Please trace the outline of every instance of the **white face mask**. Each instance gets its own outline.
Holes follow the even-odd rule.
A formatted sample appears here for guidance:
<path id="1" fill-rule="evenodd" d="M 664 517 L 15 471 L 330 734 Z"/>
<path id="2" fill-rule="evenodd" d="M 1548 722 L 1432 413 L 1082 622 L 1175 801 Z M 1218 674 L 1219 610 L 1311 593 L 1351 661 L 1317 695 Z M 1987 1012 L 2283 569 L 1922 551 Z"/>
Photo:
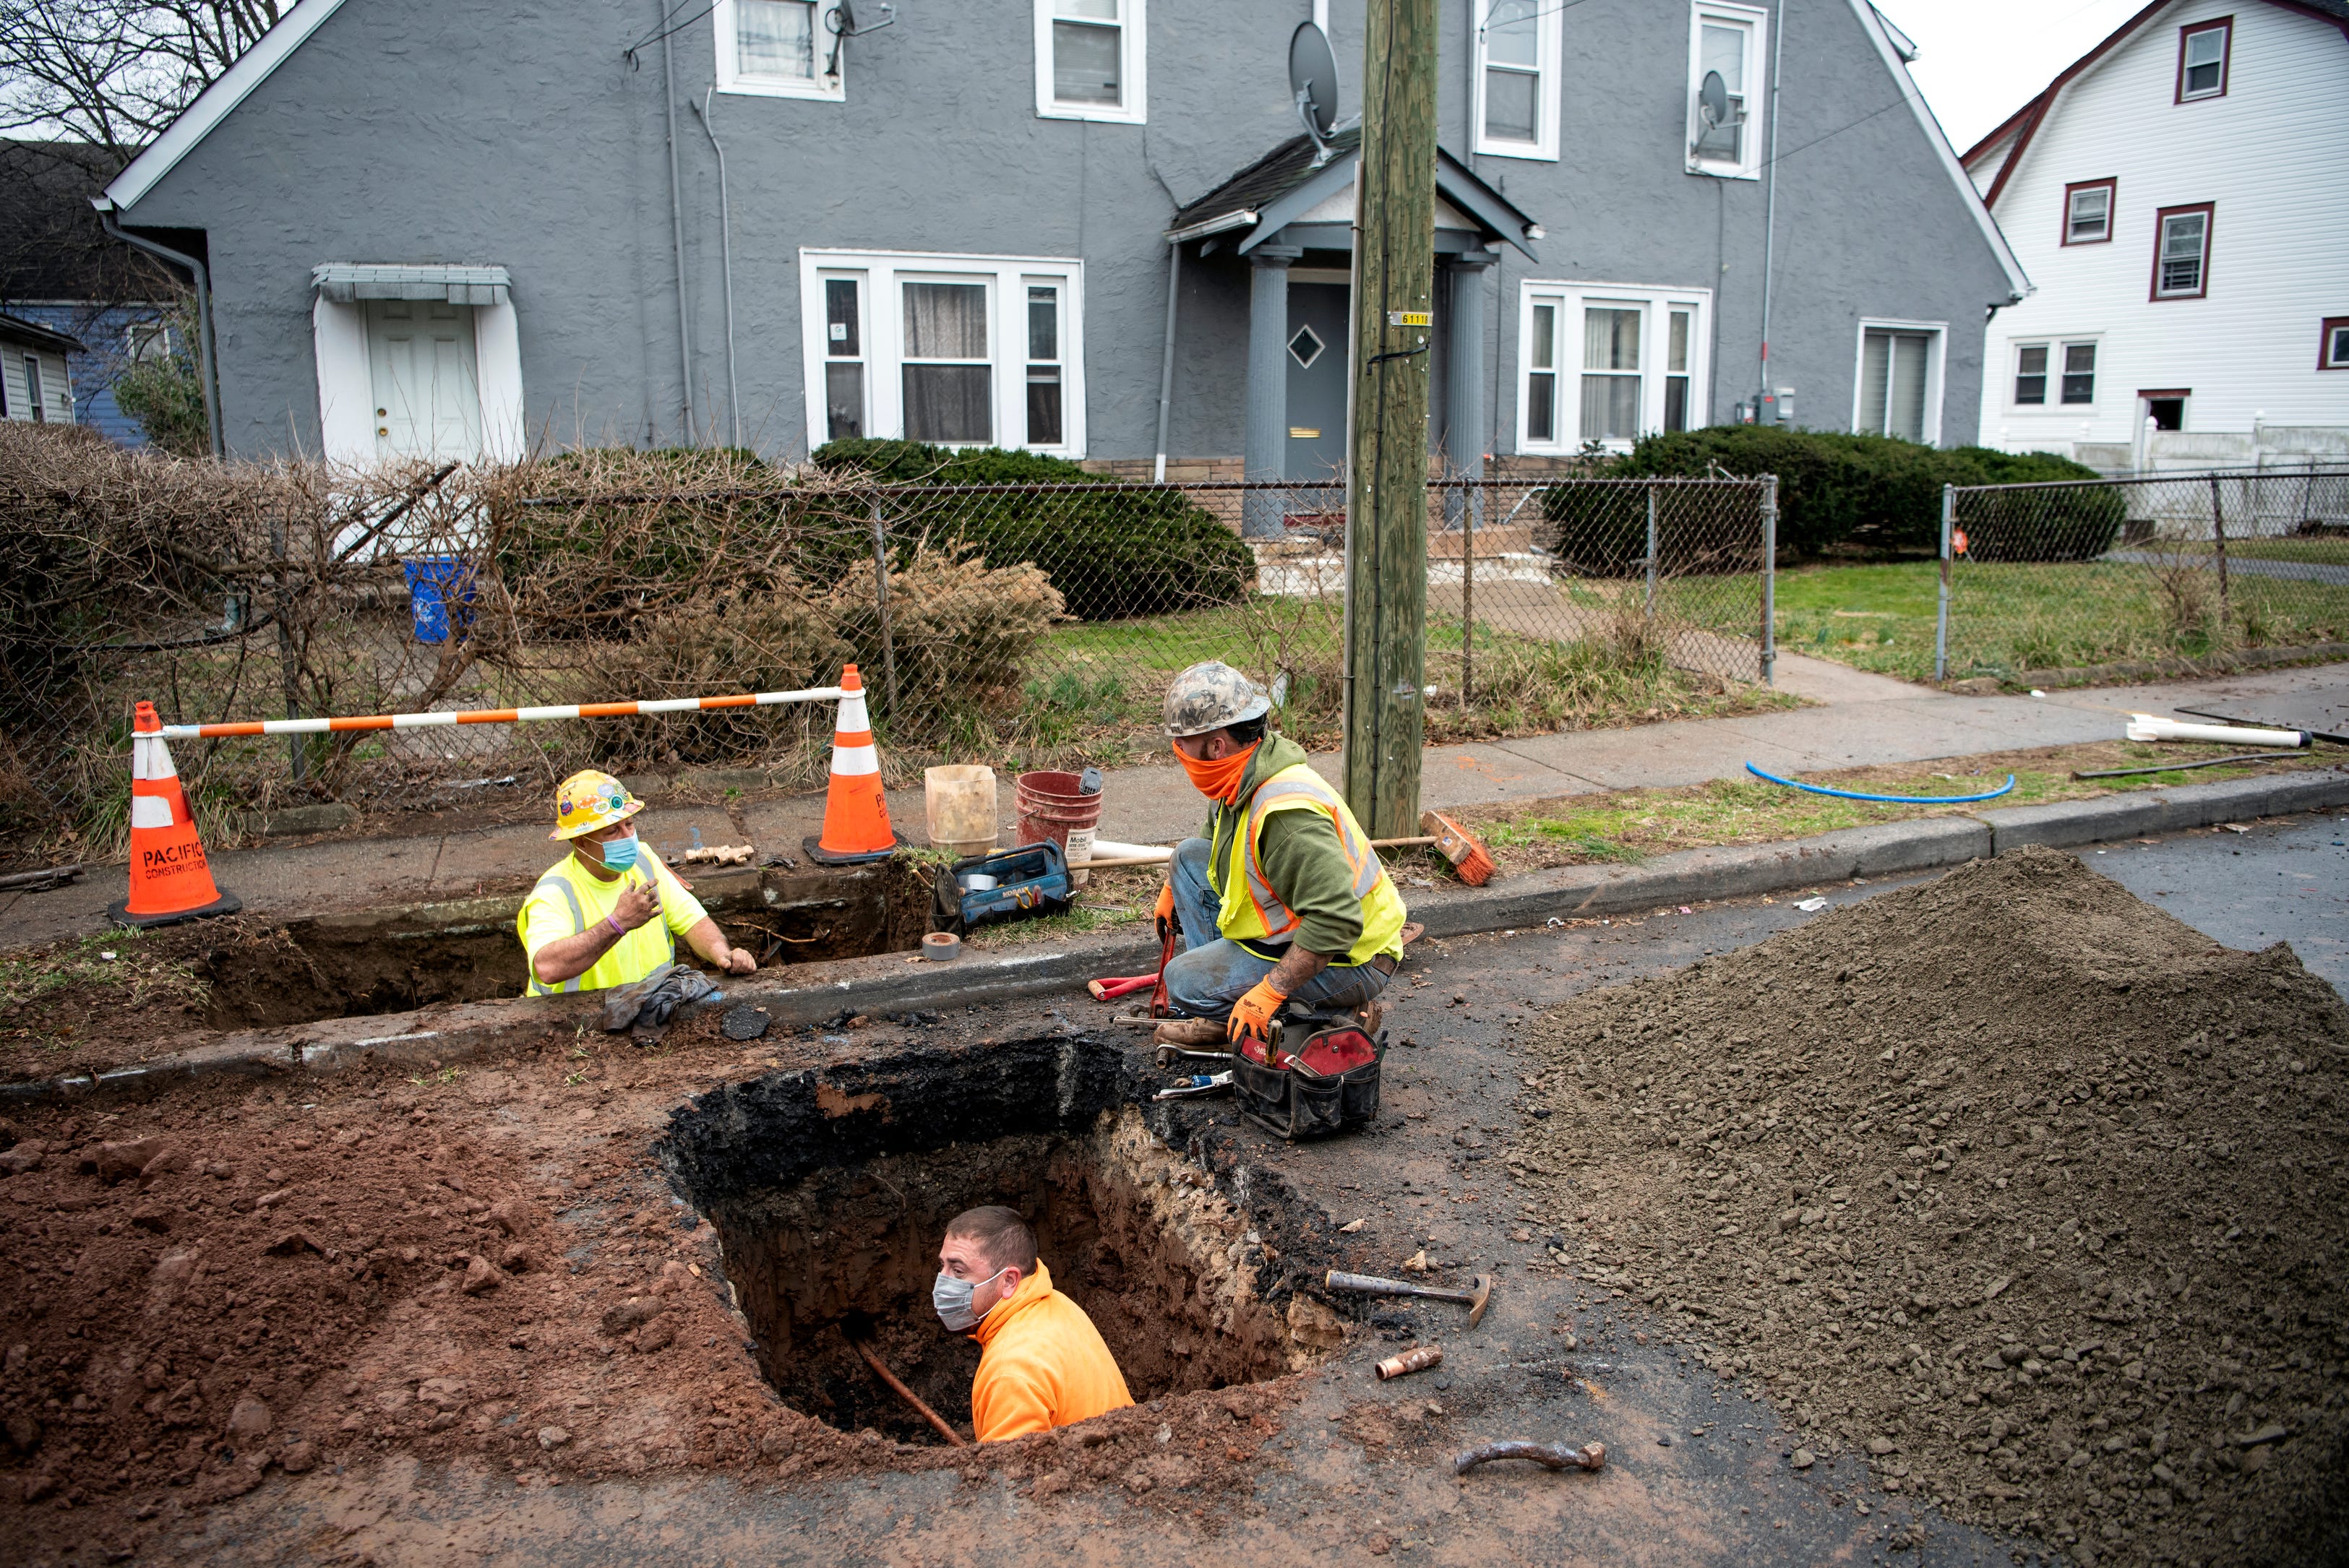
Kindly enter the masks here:
<path id="1" fill-rule="evenodd" d="M 960 1279 L 942 1272 L 936 1276 L 933 1291 L 934 1307 L 945 1326 L 955 1332 L 967 1331 L 980 1322 L 985 1315 L 972 1310 L 973 1298 L 978 1286 L 1000 1277 L 1009 1264 L 984 1279 L 977 1281 Z"/>

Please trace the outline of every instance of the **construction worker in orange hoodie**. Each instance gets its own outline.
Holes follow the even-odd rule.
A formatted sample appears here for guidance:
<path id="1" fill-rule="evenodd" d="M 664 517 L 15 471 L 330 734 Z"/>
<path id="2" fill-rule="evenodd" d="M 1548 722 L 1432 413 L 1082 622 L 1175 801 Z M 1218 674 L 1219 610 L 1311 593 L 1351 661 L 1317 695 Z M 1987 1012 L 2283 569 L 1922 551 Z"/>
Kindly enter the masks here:
<path id="1" fill-rule="evenodd" d="M 973 1426 L 979 1442 L 1010 1439 L 1074 1423 L 1133 1403 L 1121 1371 L 1092 1321 L 1077 1304 L 1053 1287 L 1049 1271 L 1038 1258 L 1033 1231 L 1016 1212 L 999 1205 L 967 1211 L 949 1222 L 939 1253 L 940 1271 L 934 1284 L 934 1307 L 948 1330 L 969 1333 L 983 1347 L 972 1390 Z"/>

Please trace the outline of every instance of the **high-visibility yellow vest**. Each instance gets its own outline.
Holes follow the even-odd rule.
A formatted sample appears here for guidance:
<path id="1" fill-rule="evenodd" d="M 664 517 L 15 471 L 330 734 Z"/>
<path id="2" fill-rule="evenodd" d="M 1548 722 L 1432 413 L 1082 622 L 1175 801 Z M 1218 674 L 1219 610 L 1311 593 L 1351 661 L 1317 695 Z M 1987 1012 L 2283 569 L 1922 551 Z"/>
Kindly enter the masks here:
<path id="1" fill-rule="evenodd" d="M 1262 824 L 1276 811 L 1315 810 L 1333 822 L 1341 851 L 1353 875 L 1352 892 L 1361 903 L 1362 932 L 1351 949 L 1343 956 L 1331 955 L 1331 962 L 1348 965 L 1361 965 L 1381 954 L 1402 954 L 1400 934 L 1406 918 L 1405 906 L 1369 840 L 1341 798 L 1307 765 L 1300 762 L 1278 772 L 1257 787 L 1243 830 L 1234 832 L 1217 890 L 1220 896 L 1218 928 L 1224 938 L 1240 941 L 1288 937 L 1299 923 L 1299 917 L 1286 906 L 1266 879 L 1257 853 Z"/>

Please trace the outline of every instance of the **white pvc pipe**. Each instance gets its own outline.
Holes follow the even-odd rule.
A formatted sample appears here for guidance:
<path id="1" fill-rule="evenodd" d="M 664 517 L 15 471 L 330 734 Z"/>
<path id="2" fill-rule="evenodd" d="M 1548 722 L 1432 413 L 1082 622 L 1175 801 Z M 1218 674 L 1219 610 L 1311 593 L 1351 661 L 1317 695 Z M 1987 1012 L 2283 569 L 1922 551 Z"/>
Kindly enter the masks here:
<path id="1" fill-rule="evenodd" d="M 2125 734 L 2132 741 L 2190 741 L 2251 748 L 2305 748 L 2311 744 L 2311 735 L 2304 731 L 2203 723 L 2186 723 L 2140 713 L 2131 715 Z"/>

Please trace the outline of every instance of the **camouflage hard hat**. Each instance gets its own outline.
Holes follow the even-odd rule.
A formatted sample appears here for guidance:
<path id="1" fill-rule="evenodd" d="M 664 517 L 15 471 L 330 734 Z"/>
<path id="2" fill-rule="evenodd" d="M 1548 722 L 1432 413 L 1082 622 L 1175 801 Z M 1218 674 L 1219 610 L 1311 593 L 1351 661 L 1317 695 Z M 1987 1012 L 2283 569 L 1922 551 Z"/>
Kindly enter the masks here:
<path id="1" fill-rule="evenodd" d="M 1183 670 L 1171 684 L 1164 704 L 1165 732 L 1171 737 L 1181 738 L 1202 734 L 1264 716 L 1272 706 L 1264 693 L 1243 674 L 1218 661 L 1207 661 Z"/>

